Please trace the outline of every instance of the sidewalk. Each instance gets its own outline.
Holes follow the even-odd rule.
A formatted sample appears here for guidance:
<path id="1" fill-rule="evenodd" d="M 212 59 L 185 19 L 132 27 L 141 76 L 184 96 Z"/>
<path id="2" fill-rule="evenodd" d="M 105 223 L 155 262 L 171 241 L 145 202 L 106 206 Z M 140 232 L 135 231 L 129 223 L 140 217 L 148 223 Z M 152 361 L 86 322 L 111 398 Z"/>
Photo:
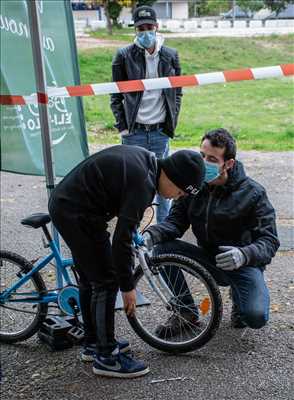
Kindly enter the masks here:
<path id="1" fill-rule="evenodd" d="M 214 28 L 210 29 L 200 29 L 195 32 L 174 32 L 168 33 L 164 31 L 160 31 L 160 34 L 165 38 L 194 38 L 217 37 L 251 37 L 260 36 L 281 35 L 288 35 L 292 33 L 291 28 L 277 28 L 273 29 L 265 28 L 259 28 L 234 29 L 230 28 L 224 29 L 218 29 Z M 112 40 L 106 39 L 100 39 L 92 37 L 83 33 L 76 33 L 77 47 L 80 49 L 86 49 L 102 47 L 125 47 L 127 42 L 123 41 Z M 130 43 L 135 34 L 130 34 Z"/>
<path id="2" fill-rule="evenodd" d="M 282 243 L 281 250 L 267 269 L 266 277 L 271 293 L 271 320 L 268 326 L 260 330 L 235 331 L 229 327 L 230 305 L 227 289 L 222 290 L 224 302 L 224 315 L 222 324 L 214 339 L 201 349 L 190 354 L 175 356 L 158 352 L 144 343 L 133 333 L 124 316 L 119 317 L 118 336 L 129 339 L 136 357 L 143 359 L 150 365 L 151 373 L 145 377 L 130 381 L 117 380 L 97 377 L 92 374 L 91 365 L 85 365 L 79 361 L 79 347 L 52 353 L 34 337 L 25 342 L 14 345 L 1 345 L 1 356 L 3 375 L 2 400 L 48 400 L 54 398 L 58 400 L 94 400 L 102 398 L 106 400 L 191 400 L 293 400 L 294 327 L 293 304 L 294 285 L 293 270 L 294 191 L 293 181 L 294 153 L 241 152 L 239 157 L 244 163 L 248 174 L 266 187 L 270 199 L 276 208 L 278 219 L 278 226 Z M 1 183 L 1 247 L 21 253 L 29 259 L 47 253 L 42 247 L 39 231 L 23 227 L 19 222 L 24 216 L 36 212 L 46 212 L 47 197 L 44 178 L 3 173 Z M 189 241 L 194 240 L 189 232 L 186 237 Z"/>

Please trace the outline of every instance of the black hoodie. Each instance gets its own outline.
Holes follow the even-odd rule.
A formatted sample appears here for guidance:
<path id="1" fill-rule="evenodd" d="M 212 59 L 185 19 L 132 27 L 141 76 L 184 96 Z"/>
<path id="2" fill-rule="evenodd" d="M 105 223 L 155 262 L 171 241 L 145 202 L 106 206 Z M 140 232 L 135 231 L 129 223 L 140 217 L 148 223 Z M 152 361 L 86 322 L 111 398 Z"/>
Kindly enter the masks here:
<path id="1" fill-rule="evenodd" d="M 275 219 L 275 212 L 267 197 L 265 189 L 252 179 L 246 176 L 242 163 L 237 160 L 225 185 L 212 187 L 205 186 L 194 198 L 188 197 L 174 202 L 169 215 L 163 223 L 149 227 L 148 231 L 151 235 L 155 243 L 172 240 L 181 237 L 190 226 L 197 240 L 198 245 L 204 248 L 213 255 L 219 253 L 218 246 L 226 245 L 239 247 L 246 256 L 248 265 L 255 266 L 264 266 L 269 263 L 279 247 Z"/>
<path id="2" fill-rule="evenodd" d="M 156 157 L 150 152 L 142 148 L 135 146 L 118 145 L 103 150 L 89 157 L 74 168 L 55 188 L 49 200 L 49 211 L 53 221 L 58 221 L 61 215 L 63 223 L 70 229 L 74 229 L 74 221 L 76 216 L 84 216 L 94 236 L 95 230 L 104 229 L 106 225 L 98 221 L 108 221 L 114 217 L 118 217 L 112 243 L 113 262 L 117 271 L 121 291 L 128 291 L 134 288 L 132 273 L 132 251 L 131 246 L 133 233 L 139 224 L 147 207 L 151 204 L 157 189 L 160 168 L 157 164 Z M 57 226 L 60 230 L 62 227 Z M 104 268 L 98 265 L 97 267 Z"/>

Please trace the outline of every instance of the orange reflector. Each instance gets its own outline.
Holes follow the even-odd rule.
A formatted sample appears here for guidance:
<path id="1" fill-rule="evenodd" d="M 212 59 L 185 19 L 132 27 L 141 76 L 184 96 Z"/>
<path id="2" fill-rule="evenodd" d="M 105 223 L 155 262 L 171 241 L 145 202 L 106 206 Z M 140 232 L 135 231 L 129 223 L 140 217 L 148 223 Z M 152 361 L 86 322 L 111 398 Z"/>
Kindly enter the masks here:
<path id="1" fill-rule="evenodd" d="M 202 315 L 206 315 L 209 312 L 211 303 L 210 304 L 210 299 L 207 297 L 205 297 L 201 302 L 199 306 L 199 307 L 201 311 Z"/>

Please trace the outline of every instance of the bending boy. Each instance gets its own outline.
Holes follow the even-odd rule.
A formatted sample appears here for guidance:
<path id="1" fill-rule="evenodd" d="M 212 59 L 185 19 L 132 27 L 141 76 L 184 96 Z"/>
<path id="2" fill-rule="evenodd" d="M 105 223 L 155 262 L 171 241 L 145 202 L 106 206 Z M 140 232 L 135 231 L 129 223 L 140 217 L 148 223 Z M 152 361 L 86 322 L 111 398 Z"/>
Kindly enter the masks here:
<path id="1" fill-rule="evenodd" d="M 169 199 L 178 199 L 183 196 L 195 194 L 201 187 L 205 172 L 204 163 L 200 154 L 192 151 L 178 151 L 166 159 L 160 160 L 147 150 L 134 146 L 119 145 L 106 149 L 91 156 L 79 164 L 57 185 L 49 201 L 49 211 L 53 222 L 70 249 L 79 275 L 80 302 L 85 331 L 85 346 L 81 358 L 86 361 L 94 360 L 93 370 L 95 374 L 116 377 L 134 377 L 146 374 L 149 370 L 145 364 L 124 354 L 130 345 L 127 341 L 118 342 L 115 338 L 114 329 L 114 311 L 117 292 L 119 287 L 122 292 L 125 311 L 130 316 L 134 314 L 136 305 L 136 295 L 132 273 L 132 237 L 142 218 L 145 210 L 152 202 L 156 192 Z M 111 246 L 106 223 L 116 216 L 118 218 Z"/>

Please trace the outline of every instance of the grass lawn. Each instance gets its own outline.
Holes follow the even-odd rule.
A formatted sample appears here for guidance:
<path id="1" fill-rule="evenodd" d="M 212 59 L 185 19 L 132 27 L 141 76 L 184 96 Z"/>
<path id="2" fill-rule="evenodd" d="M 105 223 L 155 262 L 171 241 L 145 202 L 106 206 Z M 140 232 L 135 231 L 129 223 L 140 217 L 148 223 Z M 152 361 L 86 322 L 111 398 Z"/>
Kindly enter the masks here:
<path id="1" fill-rule="evenodd" d="M 230 130 L 238 141 L 239 148 L 248 150 L 253 149 L 257 150 L 278 151 L 294 149 L 294 78 L 284 78 L 224 84 L 211 85 L 184 89 L 184 93 L 181 112 L 175 138 L 172 142 L 172 146 L 184 147 L 189 146 L 197 146 L 202 135 L 205 131 L 218 127 L 224 127 Z M 259 37 L 251 38 L 213 38 L 167 39 L 165 44 L 178 50 L 181 59 L 182 71 L 185 75 L 239 68 L 269 66 L 287 63 L 293 63 L 294 51 L 294 35 L 282 36 Z M 113 126 L 114 120 L 109 105 L 109 96 L 84 97 L 84 102 L 89 142 L 106 143 L 120 143 L 120 138 Z M 111 81 L 111 60 L 117 49 L 98 48 L 79 52 L 81 76 L 82 83 L 94 83 Z M 113 38 L 127 43 L 131 43 L 130 30 L 120 31 Z M 98 36 L 110 39 L 103 30 Z"/>

